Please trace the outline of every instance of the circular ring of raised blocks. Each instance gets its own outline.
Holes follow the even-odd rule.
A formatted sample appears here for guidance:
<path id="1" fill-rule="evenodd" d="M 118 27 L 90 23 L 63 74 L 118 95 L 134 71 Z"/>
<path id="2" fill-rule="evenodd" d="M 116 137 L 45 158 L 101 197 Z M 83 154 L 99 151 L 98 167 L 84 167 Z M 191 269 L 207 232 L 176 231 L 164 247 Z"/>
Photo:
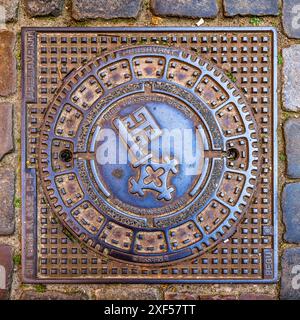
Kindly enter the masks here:
<path id="1" fill-rule="evenodd" d="M 241 219 L 251 201 L 258 173 L 255 125 L 249 107 L 236 87 L 218 68 L 202 59 L 175 48 L 151 46 L 122 49 L 89 62 L 66 79 L 47 112 L 41 132 L 40 141 L 39 169 L 41 181 L 50 206 L 62 223 L 81 241 L 94 250 L 119 260 L 135 263 L 159 265 L 171 263 L 199 255 L 227 238 Z M 158 126 L 168 117 L 193 128 L 197 128 L 201 140 L 198 146 L 201 156 L 197 163 L 201 171 L 188 178 L 181 178 L 182 185 L 175 180 L 182 170 L 183 165 L 173 160 L 162 164 L 157 162 L 141 162 L 139 158 L 133 163 L 115 167 L 110 171 L 109 166 L 97 164 L 96 150 L 99 145 L 99 134 L 105 128 L 115 130 L 120 137 L 120 125 L 137 121 L 124 128 L 131 133 L 147 120 L 147 125 Z"/>

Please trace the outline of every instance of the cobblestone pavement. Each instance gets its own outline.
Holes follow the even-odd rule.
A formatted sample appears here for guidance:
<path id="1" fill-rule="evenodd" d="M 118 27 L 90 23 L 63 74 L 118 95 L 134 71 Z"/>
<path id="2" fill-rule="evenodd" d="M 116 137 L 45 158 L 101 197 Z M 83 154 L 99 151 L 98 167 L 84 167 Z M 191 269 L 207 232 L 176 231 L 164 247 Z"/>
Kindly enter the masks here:
<path id="1" fill-rule="evenodd" d="M 4 276 L 0 277 L 0 299 L 123 299 L 213 299 L 300 299 L 300 205 L 297 197 L 300 193 L 300 78 L 299 74 L 300 62 L 300 0 L 155 0 L 4 0 L 0 0 L 0 132 L 1 136 L 0 153 L 0 201 L 2 205 L 0 216 L 0 270 Z M 20 79 L 21 75 L 20 60 L 20 31 L 22 26 L 169 26 L 194 26 L 199 25 L 206 26 L 275 26 L 279 33 L 278 81 L 279 85 L 279 126 L 278 130 L 279 146 L 279 187 L 278 191 L 280 218 L 279 224 L 280 266 L 281 281 L 277 284 L 259 284 L 167 285 L 42 285 L 34 286 L 21 284 L 20 231 L 21 199 L 20 170 L 21 96 Z"/>

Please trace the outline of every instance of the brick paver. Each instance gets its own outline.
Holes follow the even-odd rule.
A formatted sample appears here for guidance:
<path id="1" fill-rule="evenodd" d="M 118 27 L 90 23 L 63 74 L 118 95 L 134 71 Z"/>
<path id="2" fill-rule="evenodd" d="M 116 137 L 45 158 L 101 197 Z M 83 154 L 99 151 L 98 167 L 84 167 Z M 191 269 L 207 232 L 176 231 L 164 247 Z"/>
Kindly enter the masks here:
<path id="1" fill-rule="evenodd" d="M 3 6 L 5 9 L 5 21 L 7 22 L 16 21 L 18 16 L 19 0 L 0 0 L 0 6 Z"/>
<path id="2" fill-rule="evenodd" d="M 276 300 L 276 296 L 271 295 L 267 294 L 245 293 L 242 294 L 238 296 L 229 294 L 225 295 L 216 294 L 214 295 L 201 295 L 190 292 L 166 292 L 165 295 L 165 300 Z"/>
<path id="3" fill-rule="evenodd" d="M 299 72 L 300 66 L 300 45 L 293 45 L 283 49 L 283 57 L 284 61 L 283 74 L 284 78 L 283 97 L 284 108 L 290 111 L 300 111 L 300 76 Z"/>
<path id="4" fill-rule="evenodd" d="M 151 0 L 151 7 L 154 14 L 158 16 L 173 16 L 193 18 L 213 18 L 217 16 L 218 12 L 218 6 L 216 0 L 184 0 L 186 1 L 178 0 Z"/>
<path id="5" fill-rule="evenodd" d="M 15 228 L 14 209 L 13 203 L 14 199 L 14 191 L 15 177 L 14 168 L 10 167 L 9 168 L 1 167 L 0 170 L 0 201 L 1 205 L 0 220 L 0 235 L 9 235 L 13 233 Z"/>
<path id="6" fill-rule="evenodd" d="M 200 300 L 236 300 L 238 299 L 237 296 L 233 295 L 216 295 L 210 294 L 212 295 L 200 295 Z"/>
<path id="7" fill-rule="evenodd" d="M 272 295 L 266 294 L 262 294 L 248 293 L 244 293 L 239 296 L 239 300 L 277 300 L 277 297 Z"/>
<path id="8" fill-rule="evenodd" d="M 31 290 L 27 290 L 22 293 L 20 300 L 88 300 L 88 296 L 86 294 L 78 292 L 79 293 L 64 293 L 56 291 L 50 291 L 40 292 Z"/>
<path id="9" fill-rule="evenodd" d="M 12 279 L 13 266 L 12 255 L 12 248 L 9 246 L 0 244 L 0 300 L 7 300 L 9 297 Z"/>
<path id="10" fill-rule="evenodd" d="M 300 149 L 300 119 L 290 119 L 285 122 L 284 127 L 285 145 L 286 149 L 287 161 L 287 174 L 292 178 L 300 178 L 300 159 L 299 155 Z"/>
<path id="11" fill-rule="evenodd" d="M 285 250 L 282 259 L 281 264 L 282 268 L 281 277 L 281 282 L 280 299 L 287 300 L 300 300 L 300 248 L 298 247 L 296 248 L 290 248 Z"/>
<path id="12" fill-rule="evenodd" d="M 268 15 L 279 15 L 279 0 L 223 0 L 224 8 L 224 13 L 226 16 L 245 15 L 263 16 Z"/>
<path id="13" fill-rule="evenodd" d="M 293 38 L 300 38 L 300 0 L 284 0 L 283 3 L 283 24 L 284 30 L 288 37 Z"/>
<path id="14" fill-rule="evenodd" d="M 25 0 L 25 8 L 28 15 L 32 17 L 39 16 L 44 16 L 48 15 L 57 16 L 61 14 L 65 0 Z"/>
<path id="15" fill-rule="evenodd" d="M 73 18 L 77 20 L 92 19 L 101 18 L 105 19 L 122 18 L 137 18 L 141 8 L 142 0 L 73 0 L 72 10 L 72 14 Z"/>
<path id="16" fill-rule="evenodd" d="M 0 96 L 8 96 L 12 94 L 16 91 L 16 81 L 17 77 L 16 72 L 16 61 L 14 53 L 14 50 L 16 38 L 14 33 L 10 31 L 4 30 L 0 32 L 0 75 L 1 73 L 0 82 Z"/>
<path id="17" fill-rule="evenodd" d="M 141 286 L 131 285 L 130 288 L 130 293 L 129 295 L 127 290 L 126 292 L 126 287 L 124 286 L 111 287 L 107 288 L 104 287 L 95 291 L 95 295 L 97 300 L 159 300 L 160 298 L 160 293 L 158 288 L 145 288 Z"/>
<path id="18" fill-rule="evenodd" d="M 300 243 L 300 204 L 299 200 L 300 190 L 300 183 L 290 183 L 285 186 L 282 196 L 282 203 L 283 217 L 286 228 L 284 237 L 287 242 L 294 243 Z"/>
<path id="19" fill-rule="evenodd" d="M 1 139 L 0 148 L 0 162 L 4 156 L 5 155 L 13 150 L 13 131 L 12 133 L 13 128 L 12 123 L 13 105 L 9 103 L 0 103 L 0 135 Z"/>
<path id="20" fill-rule="evenodd" d="M 191 293 L 192 292 L 174 292 L 170 291 L 172 292 L 165 292 L 164 299 L 167 300 L 197 300 L 199 299 L 199 295 Z"/>

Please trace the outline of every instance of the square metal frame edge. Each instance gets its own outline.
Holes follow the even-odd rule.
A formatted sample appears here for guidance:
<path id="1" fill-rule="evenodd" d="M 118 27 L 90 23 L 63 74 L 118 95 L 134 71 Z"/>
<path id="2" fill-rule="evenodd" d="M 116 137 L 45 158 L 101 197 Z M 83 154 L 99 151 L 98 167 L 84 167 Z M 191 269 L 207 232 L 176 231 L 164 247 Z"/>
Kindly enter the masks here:
<path id="1" fill-rule="evenodd" d="M 269 284 L 278 282 L 278 217 L 278 140 L 277 136 L 278 120 L 278 70 L 277 66 L 278 54 L 278 42 L 277 29 L 274 27 L 184 27 L 126 27 L 119 26 L 117 27 L 57 27 L 53 28 L 47 27 L 22 27 L 21 30 L 22 48 L 23 48 L 25 36 L 28 31 L 41 32 L 49 32 L 54 30 L 57 32 L 104 32 L 108 31 L 112 32 L 142 32 L 146 31 L 153 32 L 176 32 L 180 31 L 185 32 L 214 31 L 218 32 L 235 31 L 269 31 L 273 33 L 273 125 L 274 129 L 273 150 L 273 164 L 274 162 L 273 174 L 274 194 L 273 199 L 274 213 L 273 211 L 274 227 L 274 253 L 273 257 L 274 261 L 274 277 L 270 279 L 242 280 L 244 279 L 220 280 L 214 279 L 200 280 L 178 280 L 138 279 L 134 280 L 116 279 L 103 279 L 99 280 L 87 279 L 76 279 L 75 282 L 72 278 L 62 280 L 60 279 L 46 279 L 28 278 L 24 273 L 24 267 L 26 260 L 25 254 L 24 254 L 26 242 L 24 238 L 25 230 L 24 220 L 26 212 L 26 202 L 22 201 L 22 283 L 35 284 L 41 283 L 50 284 L 65 284 L 76 283 L 80 284 L 115 283 L 125 283 L 132 284 L 136 283 L 153 284 L 171 283 L 175 284 L 194 283 L 228 283 L 245 283 L 249 284 L 254 283 Z M 22 188 L 22 198 L 24 201 L 26 182 L 25 173 L 26 165 L 26 145 L 25 143 L 27 134 L 26 129 L 26 114 L 25 89 L 25 56 L 22 50 L 22 77 L 21 81 L 22 85 L 22 118 L 21 122 L 22 126 L 21 166 Z"/>

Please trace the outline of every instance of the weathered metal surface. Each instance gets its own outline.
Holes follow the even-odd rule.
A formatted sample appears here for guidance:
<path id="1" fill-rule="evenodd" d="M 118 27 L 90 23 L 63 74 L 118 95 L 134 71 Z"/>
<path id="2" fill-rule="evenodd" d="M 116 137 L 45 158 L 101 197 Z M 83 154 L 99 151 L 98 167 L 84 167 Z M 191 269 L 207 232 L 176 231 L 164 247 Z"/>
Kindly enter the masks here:
<path id="1" fill-rule="evenodd" d="M 24 278 L 26 282 L 45 281 L 101 282 L 252 281 L 273 281 L 276 277 L 276 188 L 275 131 L 276 120 L 275 71 L 273 62 L 276 52 L 274 45 L 276 41 L 274 30 L 244 29 L 130 29 L 126 30 L 108 29 L 23 29 L 23 121 L 25 130 L 23 136 L 23 183 L 24 203 L 23 212 Z M 191 163 L 181 161 L 171 145 L 172 158 L 166 157 L 167 151 L 161 144 L 157 152 L 148 149 L 147 142 L 160 141 L 175 129 L 192 132 L 185 144 L 197 151 Z M 119 140 L 119 157 L 130 152 L 130 158 L 122 162 L 101 163 L 105 154 L 103 132 L 112 132 Z"/>

